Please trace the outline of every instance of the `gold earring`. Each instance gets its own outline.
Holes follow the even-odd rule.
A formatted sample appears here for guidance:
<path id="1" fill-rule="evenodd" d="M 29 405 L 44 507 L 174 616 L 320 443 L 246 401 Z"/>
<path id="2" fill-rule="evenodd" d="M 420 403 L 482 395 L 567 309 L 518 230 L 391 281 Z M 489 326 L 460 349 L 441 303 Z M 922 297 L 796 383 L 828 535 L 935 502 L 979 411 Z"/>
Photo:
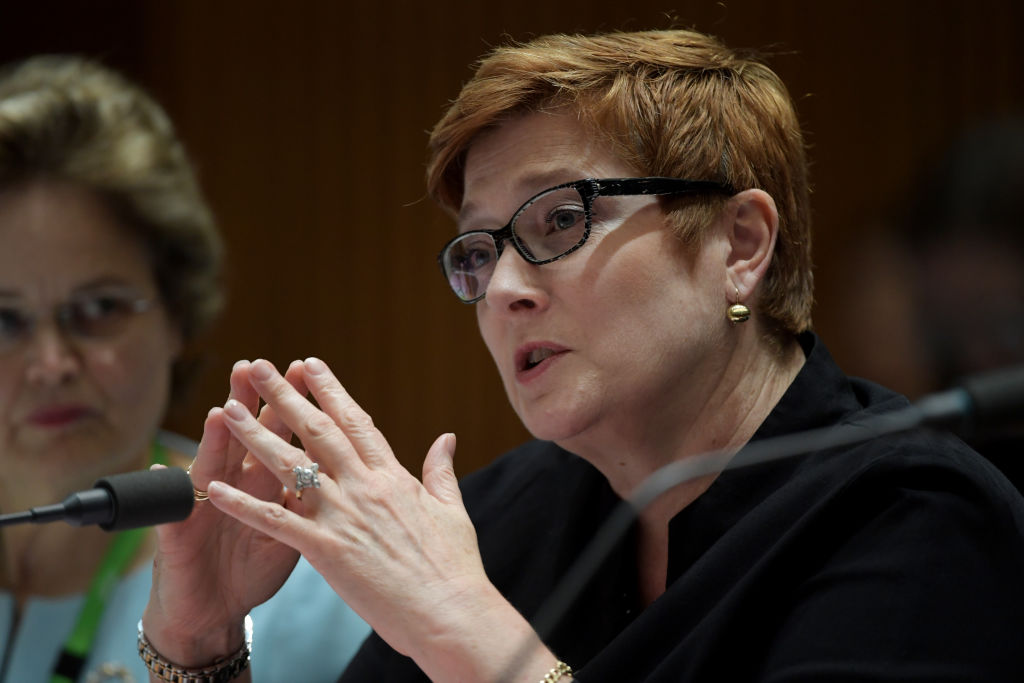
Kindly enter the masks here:
<path id="1" fill-rule="evenodd" d="M 751 313 L 750 309 L 745 305 L 738 302 L 738 301 L 727 308 L 727 316 L 730 322 L 734 324 L 744 322 L 749 320 Z M 737 286 L 736 291 L 736 299 L 739 300 L 739 291 Z"/>

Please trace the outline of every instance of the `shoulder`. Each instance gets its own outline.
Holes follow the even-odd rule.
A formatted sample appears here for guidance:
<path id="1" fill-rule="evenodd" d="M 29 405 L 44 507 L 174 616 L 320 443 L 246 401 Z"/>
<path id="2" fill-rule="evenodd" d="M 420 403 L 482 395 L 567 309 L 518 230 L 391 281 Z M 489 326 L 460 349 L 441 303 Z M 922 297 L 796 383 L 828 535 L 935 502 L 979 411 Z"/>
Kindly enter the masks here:
<path id="1" fill-rule="evenodd" d="M 971 554 L 1024 569 L 1024 500 L 1014 486 L 989 462 L 951 435 L 931 432 L 910 432 L 816 453 L 799 462 L 785 484 L 765 500 L 762 509 L 779 513 L 785 527 L 816 535 L 819 528 L 831 543 L 840 544 L 845 537 L 853 546 L 876 556 L 886 545 L 898 556 L 909 548 L 916 548 L 919 557 L 933 557 L 933 551 L 943 548 L 962 559 Z"/>
<path id="2" fill-rule="evenodd" d="M 1020 507 L 1024 500 L 1009 481 L 990 462 L 952 434 L 928 430 L 915 430 L 872 439 L 859 444 L 835 449 L 818 454 L 813 465 L 845 482 L 843 486 L 848 488 L 865 485 L 955 492 L 990 503 L 999 502 L 1013 508 Z"/>
<path id="3" fill-rule="evenodd" d="M 757 482 L 761 490 L 774 490 L 765 478 L 782 484 L 779 493 L 788 492 L 804 500 L 823 505 L 862 496 L 879 503 L 888 499 L 882 492 L 910 491 L 953 494 L 974 501 L 978 506 L 996 508 L 1011 516 L 1019 516 L 1021 496 L 995 466 L 956 437 L 948 432 L 919 429 L 872 437 L 877 432 L 881 416 L 901 411 L 911 405 L 905 397 L 866 379 L 846 376 L 836 365 L 822 342 L 815 336 L 807 333 L 800 338 L 807 359 L 803 368 L 753 440 L 789 435 L 792 447 L 797 447 L 800 433 L 812 430 L 825 435 L 831 430 L 846 441 L 846 445 L 828 447 L 823 445 L 828 439 L 810 440 L 820 450 L 758 473 Z M 738 461 L 752 454 L 741 452 Z M 754 442 L 750 451 L 760 447 Z"/>

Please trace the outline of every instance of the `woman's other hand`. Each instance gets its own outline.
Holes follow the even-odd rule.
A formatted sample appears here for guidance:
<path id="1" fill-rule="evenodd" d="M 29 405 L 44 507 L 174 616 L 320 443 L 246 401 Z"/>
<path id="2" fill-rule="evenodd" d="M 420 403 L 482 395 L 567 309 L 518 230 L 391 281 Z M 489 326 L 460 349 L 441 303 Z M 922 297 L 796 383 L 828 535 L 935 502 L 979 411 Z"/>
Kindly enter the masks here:
<path id="1" fill-rule="evenodd" d="M 143 618 L 144 631 L 153 647 L 166 659 L 182 667 L 202 667 L 235 652 L 244 644 L 243 619 L 250 609 L 270 598 L 284 583 L 299 557 L 294 549 L 218 510 L 210 501 L 197 501 L 188 521 L 158 527 L 158 547 L 150 599 Z M 212 409 L 207 417 L 199 450 L 189 471 L 195 488 L 204 491 L 211 481 L 228 482 L 280 510 L 286 501 L 281 483 L 230 433 L 222 407 Z M 230 402 L 248 414 L 252 421 L 284 443 L 292 437 L 289 429 L 268 405 L 258 412 L 259 398 L 249 379 L 251 365 L 242 360 L 232 369 Z M 298 394 L 305 391 L 302 382 L 302 363 L 293 363 L 283 380 Z"/>

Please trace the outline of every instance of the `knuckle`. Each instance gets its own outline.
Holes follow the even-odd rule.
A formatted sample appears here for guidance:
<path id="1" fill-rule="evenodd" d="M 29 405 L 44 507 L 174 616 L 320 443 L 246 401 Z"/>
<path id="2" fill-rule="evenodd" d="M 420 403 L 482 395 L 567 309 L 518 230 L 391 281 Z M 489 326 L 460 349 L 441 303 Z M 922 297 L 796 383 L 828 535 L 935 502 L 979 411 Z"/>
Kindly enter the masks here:
<path id="1" fill-rule="evenodd" d="M 258 422 L 252 421 L 246 421 L 243 426 L 242 429 L 243 434 L 249 439 L 253 441 L 260 439 L 263 435 L 263 427 Z"/>
<path id="2" fill-rule="evenodd" d="M 344 403 L 348 398 L 347 394 L 341 386 L 337 384 L 332 384 L 320 387 L 318 393 L 329 401 L 337 403 Z"/>
<path id="3" fill-rule="evenodd" d="M 279 529 L 285 526 L 287 519 L 287 512 L 283 507 L 276 505 L 267 505 L 262 507 L 262 514 L 263 520 L 267 528 L 271 530 Z"/>
<path id="4" fill-rule="evenodd" d="M 310 436 L 314 438 L 322 438 L 335 431 L 336 427 L 335 423 L 326 415 L 320 411 L 316 411 L 307 417 L 304 422 L 304 431 Z"/>
<path id="5" fill-rule="evenodd" d="M 352 404 L 342 408 L 341 417 L 349 432 L 368 434 L 376 430 L 372 417 L 356 405 Z"/>
<path id="6" fill-rule="evenodd" d="M 287 401 L 294 395 L 295 391 L 293 387 L 286 381 L 282 378 L 276 378 L 269 388 L 269 393 L 271 397 L 277 401 Z"/>

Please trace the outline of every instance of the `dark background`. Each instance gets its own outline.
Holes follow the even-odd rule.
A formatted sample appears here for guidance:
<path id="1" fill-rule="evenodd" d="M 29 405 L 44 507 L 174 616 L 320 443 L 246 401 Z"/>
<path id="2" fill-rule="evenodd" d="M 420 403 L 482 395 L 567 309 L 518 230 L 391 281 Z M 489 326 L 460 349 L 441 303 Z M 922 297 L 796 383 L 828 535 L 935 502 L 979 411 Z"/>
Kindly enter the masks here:
<path id="1" fill-rule="evenodd" d="M 816 276 L 816 327 L 847 371 L 860 374 L 861 342 L 844 327 L 844 309 L 870 264 L 851 274 L 844 258 L 907 193 L 915 173 L 930 155 L 973 121 L 1024 112 L 1023 2 L 780 1 L 570 0 L 395 2 L 368 1 L 170 0 L 0 1 L 0 62 L 39 52 L 80 52 L 98 57 L 146 86 L 168 109 L 195 162 L 228 242 L 230 301 L 226 316 L 206 341 L 209 361 L 189 403 L 177 406 L 170 426 L 197 439 L 206 410 L 226 398 L 228 370 L 235 359 L 265 357 L 283 368 L 292 358 L 324 357 L 385 433 L 404 463 L 416 473 L 431 440 L 445 430 L 459 434 L 458 471 L 468 473 L 528 436 L 507 404 L 493 364 L 477 334 L 473 310 L 454 301 L 438 271 L 434 256 L 453 226 L 423 195 L 426 133 L 471 73 L 470 64 L 491 46 L 550 32 L 689 27 L 718 35 L 731 46 L 762 49 L 795 96 L 813 158 Z"/>

